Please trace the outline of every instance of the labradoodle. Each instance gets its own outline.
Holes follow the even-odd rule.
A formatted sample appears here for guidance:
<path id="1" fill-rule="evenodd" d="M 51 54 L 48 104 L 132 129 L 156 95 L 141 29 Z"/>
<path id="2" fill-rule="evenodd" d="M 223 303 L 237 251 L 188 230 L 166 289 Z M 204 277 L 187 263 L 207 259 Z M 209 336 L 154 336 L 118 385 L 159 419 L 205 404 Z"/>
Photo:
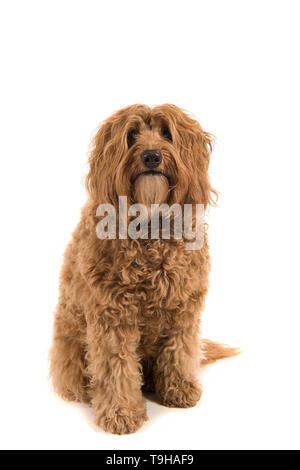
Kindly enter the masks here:
<path id="1" fill-rule="evenodd" d="M 212 136 L 205 132 L 197 121 L 174 105 L 166 104 L 151 108 L 145 105 L 137 104 L 116 112 L 101 125 L 93 140 L 89 156 L 89 171 L 86 178 L 88 200 L 82 211 L 81 219 L 66 250 L 60 280 L 60 294 L 55 316 L 53 343 L 50 354 L 52 378 L 55 390 L 65 399 L 91 403 L 97 425 L 111 433 L 122 434 L 135 432 L 147 420 L 146 403 L 142 391 L 153 392 L 162 405 L 173 407 L 193 407 L 201 397 L 201 388 L 197 376 L 200 365 L 237 354 L 237 350 L 217 344 L 199 337 L 200 318 L 208 288 L 210 261 L 206 229 L 204 231 L 202 247 L 198 250 L 187 250 L 184 238 L 178 239 L 171 235 L 169 239 L 158 238 L 99 238 L 96 228 L 99 221 L 97 209 L 100 204 L 110 204 L 119 212 L 119 196 L 126 196 L 128 204 L 141 203 L 148 208 L 153 204 L 202 204 L 204 208 L 213 203 L 215 192 L 210 183 L 208 171 L 212 142 Z"/>

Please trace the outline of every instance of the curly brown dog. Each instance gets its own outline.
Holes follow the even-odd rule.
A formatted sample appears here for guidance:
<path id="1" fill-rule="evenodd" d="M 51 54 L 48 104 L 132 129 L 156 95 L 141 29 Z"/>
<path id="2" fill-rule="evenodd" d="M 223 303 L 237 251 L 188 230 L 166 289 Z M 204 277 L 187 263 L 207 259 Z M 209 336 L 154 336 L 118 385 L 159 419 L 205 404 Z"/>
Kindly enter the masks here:
<path id="1" fill-rule="evenodd" d="M 100 218 L 95 214 L 100 203 L 110 203 L 118 210 L 118 196 L 127 196 L 129 203 L 158 204 L 210 204 L 215 193 L 209 181 L 208 171 L 212 142 L 211 136 L 203 131 L 199 123 L 174 105 L 166 104 L 152 108 L 138 104 L 123 109 L 115 113 L 101 125 L 93 141 L 89 159 L 89 172 L 86 179 L 88 200 L 82 211 L 81 219 L 66 250 L 60 281 L 60 294 L 55 319 L 53 344 L 51 352 L 51 373 L 55 390 L 65 399 L 90 402 L 94 410 L 96 423 L 107 431 L 118 434 L 131 433 L 137 430 L 147 418 L 145 401 L 141 390 L 154 392 L 162 404 L 171 407 L 193 407 L 201 397 L 201 387 L 197 379 L 200 364 L 211 362 L 217 359 L 234 355 L 237 351 L 198 337 L 200 316 L 208 289 L 210 259 L 206 232 L 201 250 L 185 250 L 184 239 L 99 239 L 95 230 Z"/>

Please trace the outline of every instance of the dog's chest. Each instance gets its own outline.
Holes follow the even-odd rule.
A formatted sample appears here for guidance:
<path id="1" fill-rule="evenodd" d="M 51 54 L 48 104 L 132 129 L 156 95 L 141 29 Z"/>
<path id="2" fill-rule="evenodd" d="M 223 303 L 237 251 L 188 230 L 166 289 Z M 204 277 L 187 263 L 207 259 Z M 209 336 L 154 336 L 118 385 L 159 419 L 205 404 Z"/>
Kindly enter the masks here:
<path id="1" fill-rule="evenodd" d="M 132 300 L 135 301 L 138 308 L 141 321 L 152 319 L 159 316 L 161 321 L 167 316 L 167 312 L 175 312 L 182 307 L 188 298 L 196 288 L 195 282 L 196 278 L 197 264 L 192 256 L 185 250 L 180 247 L 157 240 L 158 241 L 140 246 L 132 258 L 131 262 L 125 266 L 122 271 L 122 277 L 130 289 L 133 296 Z"/>
<path id="2" fill-rule="evenodd" d="M 179 286 L 186 283 L 186 280 L 191 276 L 192 259 L 187 251 L 160 240 L 154 242 L 139 246 L 139 249 L 130 253 L 131 257 L 130 262 L 128 262 L 128 251 L 124 263 L 122 273 L 126 281 L 130 279 L 132 285 L 143 288 L 151 297 L 155 293 L 158 295 L 165 297 L 173 286 Z"/>
<path id="3" fill-rule="evenodd" d="M 201 277 L 206 261 L 203 255 L 189 252 L 178 244 L 165 242 L 159 240 L 149 243 L 141 243 L 133 242 L 120 252 L 109 272 L 109 290 L 108 307 L 122 305 L 122 311 L 127 311 L 128 320 L 134 324 L 138 323 L 141 333 L 141 349 L 145 355 L 151 355 L 162 337 L 166 335 L 171 330 L 178 327 L 180 328 L 185 321 L 185 313 L 198 302 L 201 288 Z"/>

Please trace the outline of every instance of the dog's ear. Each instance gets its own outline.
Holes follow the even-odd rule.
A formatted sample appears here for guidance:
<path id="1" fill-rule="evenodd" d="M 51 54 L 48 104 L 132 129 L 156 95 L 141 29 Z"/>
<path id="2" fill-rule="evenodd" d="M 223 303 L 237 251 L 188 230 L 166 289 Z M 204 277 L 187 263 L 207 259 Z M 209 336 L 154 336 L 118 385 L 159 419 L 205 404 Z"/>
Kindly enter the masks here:
<path id="1" fill-rule="evenodd" d="M 215 205 L 217 198 L 217 192 L 211 185 L 209 175 L 209 166 L 211 153 L 213 148 L 214 138 L 211 134 L 204 132 L 199 125 L 199 128 L 195 135 L 191 138 L 192 150 L 191 154 L 192 158 L 192 169 L 194 165 L 195 170 L 190 188 L 189 190 L 192 198 L 195 203 L 200 203 L 204 204 L 205 208 L 209 205 Z M 199 196 L 201 193 L 200 199 L 199 201 Z"/>
<path id="2" fill-rule="evenodd" d="M 180 135 L 181 141 L 181 152 L 180 152 L 185 164 L 189 170 L 189 181 L 188 190 L 185 203 L 191 203 L 204 204 L 205 208 L 206 208 L 208 204 L 215 205 L 217 198 L 217 193 L 210 184 L 209 171 L 210 158 L 214 141 L 214 137 L 203 130 L 197 121 L 188 117 L 188 123 L 185 123 L 185 127 L 181 129 Z"/>
<path id="3" fill-rule="evenodd" d="M 111 121 L 105 121 L 100 127 L 97 132 L 91 143 L 88 160 L 89 170 L 85 180 L 85 184 L 88 195 L 91 200 L 98 203 L 111 202 L 110 189 L 112 184 L 109 180 L 111 176 L 108 154 L 109 154 L 109 143 L 111 139 Z"/>

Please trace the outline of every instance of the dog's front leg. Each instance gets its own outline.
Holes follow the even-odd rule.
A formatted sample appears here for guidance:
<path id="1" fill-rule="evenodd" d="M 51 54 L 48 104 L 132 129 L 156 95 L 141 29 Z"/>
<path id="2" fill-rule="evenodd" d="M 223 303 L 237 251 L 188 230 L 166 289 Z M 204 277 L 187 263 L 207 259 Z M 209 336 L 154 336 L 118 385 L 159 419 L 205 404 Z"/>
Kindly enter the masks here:
<path id="1" fill-rule="evenodd" d="M 87 334 L 89 371 L 92 377 L 91 390 L 91 398 L 96 424 L 108 432 L 119 434 L 133 433 L 140 427 L 147 418 L 145 403 L 141 393 L 142 379 L 142 371 L 137 352 L 137 348 L 139 341 L 139 333 L 137 327 L 124 324 L 112 325 L 106 312 L 102 312 L 94 321 L 88 322 L 88 330 Z"/>
<path id="2" fill-rule="evenodd" d="M 197 380 L 197 376 L 199 369 L 201 352 L 197 330 L 194 328 L 187 328 L 183 326 L 169 333 L 160 348 L 157 355 L 154 368 L 154 373 L 155 391 L 162 404 L 167 406 L 185 408 L 195 406 L 201 395 L 201 387 Z"/>

